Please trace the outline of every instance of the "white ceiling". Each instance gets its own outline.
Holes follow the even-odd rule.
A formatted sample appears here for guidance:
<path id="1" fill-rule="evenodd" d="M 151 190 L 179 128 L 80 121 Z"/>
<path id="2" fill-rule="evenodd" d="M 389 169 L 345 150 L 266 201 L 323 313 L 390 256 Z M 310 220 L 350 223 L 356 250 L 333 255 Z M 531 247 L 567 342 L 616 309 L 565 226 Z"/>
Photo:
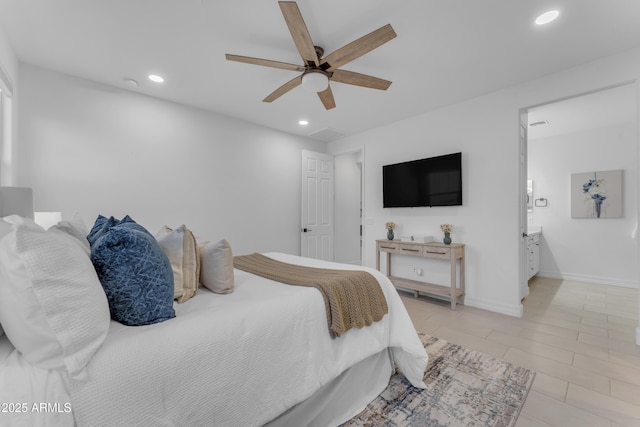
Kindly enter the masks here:
<path id="1" fill-rule="evenodd" d="M 110 85 L 201 108 L 306 137 L 327 128 L 348 135 L 464 100 L 606 56 L 640 46 L 640 0 L 349 0 L 297 1 L 313 41 L 328 53 L 390 22 L 398 37 L 341 68 L 375 76 L 394 82 L 386 92 L 332 82 L 337 108 L 326 112 L 317 96 L 298 87 L 270 104 L 261 101 L 265 96 L 295 76 L 294 72 L 226 61 L 225 52 L 302 64 L 276 0 L 26 0 L 0 0 L 0 23 L 21 61 Z M 544 28 L 532 24 L 537 15 L 552 8 L 562 12 L 558 19 Z M 149 72 L 163 75 L 167 81 L 160 86 L 145 79 Z M 140 82 L 134 89 L 124 82 L 127 77 Z M 303 117 L 311 123 L 305 128 L 296 123 Z"/>
<path id="2" fill-rule="evenodd" d="M 630 84 L 599 91 L 533 108 L 528 110 L 528 118 L 529 124 L 543 122 L 547 122 L 542 125 L 529 127 L 528 136 L 529 141 L 555 136 L 592 130 L 609 126 L 633 123 L 637 121 L 637 98 L 635 85 Z"/>

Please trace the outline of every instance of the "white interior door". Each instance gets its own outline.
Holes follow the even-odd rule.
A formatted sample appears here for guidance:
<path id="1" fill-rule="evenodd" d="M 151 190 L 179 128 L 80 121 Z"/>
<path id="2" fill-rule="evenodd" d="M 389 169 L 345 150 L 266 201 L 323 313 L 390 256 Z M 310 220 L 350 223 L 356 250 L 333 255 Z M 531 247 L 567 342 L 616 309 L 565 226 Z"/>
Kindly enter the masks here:
<path id="1" fill-rule="evenodd" d="M 519 231 L 520 235 L 520 266 L 519 289 L 519 294 L 520 300 L 529 295 L 528 278 L 528 255 L 527 240 L 528 218 L 527 195 L 527 139 L 528 117 L 528 110 L 521 110 L 520 115 L 520 130 L 519 134 L 520 154 L 520 204 L 519 202 L 520 227 Z"/>
<path id="2" fill-rule="evenodd" d="M 333 155 L 302 150 L 302 186 L 301 251 L 301 256 L 332 261 L 333 257 L 334 210 L 333 205 L 334 179 L 334 160 Z"/>

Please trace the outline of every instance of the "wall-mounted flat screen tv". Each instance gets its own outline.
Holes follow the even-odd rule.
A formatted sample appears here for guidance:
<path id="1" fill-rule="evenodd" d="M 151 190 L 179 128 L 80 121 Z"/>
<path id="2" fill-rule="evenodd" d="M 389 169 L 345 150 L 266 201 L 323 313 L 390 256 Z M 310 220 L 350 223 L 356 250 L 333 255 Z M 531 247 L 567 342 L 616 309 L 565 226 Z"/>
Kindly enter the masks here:
<path id="1" fill-rule="evenodd" d="M 462 175 L 461 152 L 445 155 L 383 166 L 383 207 L 388 208 L 396 207 L 445 206 L 453 206 L 462 205 Z"/>

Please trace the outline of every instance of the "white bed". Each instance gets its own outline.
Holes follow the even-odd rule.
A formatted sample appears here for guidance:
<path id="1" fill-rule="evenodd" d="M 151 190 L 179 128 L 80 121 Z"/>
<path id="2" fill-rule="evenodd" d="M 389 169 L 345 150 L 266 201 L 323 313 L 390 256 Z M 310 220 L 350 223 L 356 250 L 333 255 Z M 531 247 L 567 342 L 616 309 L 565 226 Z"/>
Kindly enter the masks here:
<path id="1" fill-rule="evenodd" d="M 111 320 L 106 338 L 80 375 L 69 375 L 65 369 L 44 369 L 33 366 L 23 358 L 4 335 L 0 336 L 0 402 L 0 426 L 180 426 L 339 425 L 359 412 L 386 387 L 395 364 L 415 387 L 425 387 L 422 381 L 428 358 L 397 292 L 385 276 L 372 269 L 327 262 L 278 253 L 267 253 L 268 257 L 288 263 L 325 268 L 366 270 L 378 280 L 386 298 L 389 311 L 381 320 L 361 329 L 352 329 L 334 339 L 330 337 L 323 298 L 317 289 L 283 284 L 235 269 L 235 291 L 224 296 L 200 287 L 194 297 L 182 304 L 174 304 L 176 318 L 152 325 L 130 327 Z"/>

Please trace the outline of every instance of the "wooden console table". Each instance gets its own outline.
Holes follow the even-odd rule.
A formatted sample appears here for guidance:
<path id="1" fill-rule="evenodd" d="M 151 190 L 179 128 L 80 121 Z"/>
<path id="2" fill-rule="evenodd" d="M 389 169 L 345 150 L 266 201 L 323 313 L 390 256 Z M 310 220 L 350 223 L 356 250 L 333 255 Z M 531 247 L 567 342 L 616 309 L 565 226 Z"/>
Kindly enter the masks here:
<path id="1" fill-rule="evenodd" d="M 432 243 L 399 242 L 382 239 L 377 241 L 376 267 L 380 272 L 380 252 L 386 252 L 386 274 L 396 288 L 413 290 L 416 294 L 420 292 L 429 295 L 433 295 L 450 298 L 451 308 L 454 311 L 459 298 L 462 304 L 465 291 L 465 244 L 454 244 L 446 245 L 442 243 L 430 242 Z M 391 272 L 391 254 L 398 254 L 428 258 L 449 260 L 451 268 L 451 281 L 450 286 L 446 286 L 397 277 L 393 276 Z M 459 286 L 457 286 L 456 271 L 456 260 L 459 260 L 460 269 Z"/>

